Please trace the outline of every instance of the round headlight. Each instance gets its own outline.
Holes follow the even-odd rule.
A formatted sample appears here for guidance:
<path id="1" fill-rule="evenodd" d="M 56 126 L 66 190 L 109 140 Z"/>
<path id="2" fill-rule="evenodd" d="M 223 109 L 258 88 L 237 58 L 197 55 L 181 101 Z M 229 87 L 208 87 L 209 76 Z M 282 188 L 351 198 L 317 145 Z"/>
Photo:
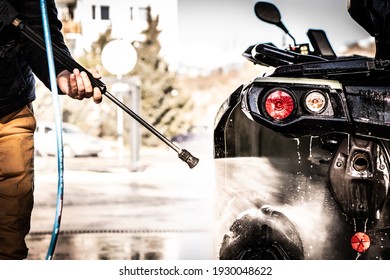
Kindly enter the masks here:
<path id="1" fill-rule="evenodd" d="M 311 112 L 312 113 L 321 113 L 326 107 L 326 98 L 324 93 L 316 90 L 317 91 L 312 91 L 308 93 L 305 97 L 304 103 L 307 110 Z"/>

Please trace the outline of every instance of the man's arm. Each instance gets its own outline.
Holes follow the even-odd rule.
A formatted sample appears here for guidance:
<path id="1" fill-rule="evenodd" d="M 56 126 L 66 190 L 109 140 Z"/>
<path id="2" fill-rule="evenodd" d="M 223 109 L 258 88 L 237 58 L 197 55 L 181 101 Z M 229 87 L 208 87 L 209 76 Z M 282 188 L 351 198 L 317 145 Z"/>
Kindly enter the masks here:
<path id="1" fill-rule="evenodd" d="M 27 61 L 35 74 L 46 86 L 50 88 L 50 79 L 47 62 L 47 57 L 46 53 L 33 43 L 27 39 L 22 37 L 22 48 Z M 18 11 L 20 19 L 30 26 L 30 27 L 43 36 L 42 16 L 41 15 L 40 1 L 36 0 L 23 0 L 18 2 L 16 7 Z M 70 55 L 69 50 L 65 44 L 63 36 L 61 32 L 62 24 L 58 17 L 58 12 L 54 0 L 47 0 L 46 2 L 52 42 L 58 46 L 63 51 Z M 57 75 L 65 69 L 62 65 L 56 63 L 56 73 Z"/>
<path id="2" fill-rule="evenodd" d="M 57 82 L 58 86 L 61 92 L 75 99 L 81 99 L 93 97 L 95 103 L 100 103 L 102 99 L 102 94 L 98 88 L 93 88 L 90 80 L 85 72 L 81 72 L 75 68 L 71 74 L 62 64 L 55 63 Z M 25 56 L 32 70 L 45 85 L 50 89 L 50 79 L 47 62 L 47 57 L 46 53 L 33 43 L 26 38 L 22 38 L 22 43 Z M 20 15 L 20 19 L 27 24 L 38 33 L 42 35 L 43 31 L 40 1 L 36 0 L 21 0 L 18 9 Z M 71 59 L 70 53 L 65 43 L 61 32 L 62 24 L 58 18 L 58 14 L 54 0 L 48 0 L 46 4 L 47 6 L 48 18 L 50 25 L 50 30 L 52 43 L 59 47 L 61 50 L 69 55 L 69 59 Z M 99 80 L 100 74 L 95 71 L 92 75 Z"/>

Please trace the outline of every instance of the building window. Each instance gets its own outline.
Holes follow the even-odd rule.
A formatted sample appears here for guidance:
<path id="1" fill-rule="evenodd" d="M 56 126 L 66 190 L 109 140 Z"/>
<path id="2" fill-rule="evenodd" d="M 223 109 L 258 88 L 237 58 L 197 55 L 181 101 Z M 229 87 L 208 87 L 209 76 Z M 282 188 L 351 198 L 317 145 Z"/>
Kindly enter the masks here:
<path id="1" fill-rule="evenodd" d="M 134 19 L 134 11 L 133 7 L 130 7 L 130 20 L 133 21 Z"/>
<path id="2" fill-rule="evenodd" d="M 148 12 L 148 8 L 146 8 L 140 7 L 139 10 L 139 20 L 142 21 L 147 21 Z"/>
<path id="3" fill-rule="evenodd" d="M 95 20 L 96 18 L 96 6 L 94 5 L 92 5 L 92 19 Z"/>
<path id="4" fill-rule="evenodd" d="M 110 19 L 109 14 L 109 6 L 102 6 L 100 7 L 101 15 L 101 19 L 104 20 L 108 20 Z"/>

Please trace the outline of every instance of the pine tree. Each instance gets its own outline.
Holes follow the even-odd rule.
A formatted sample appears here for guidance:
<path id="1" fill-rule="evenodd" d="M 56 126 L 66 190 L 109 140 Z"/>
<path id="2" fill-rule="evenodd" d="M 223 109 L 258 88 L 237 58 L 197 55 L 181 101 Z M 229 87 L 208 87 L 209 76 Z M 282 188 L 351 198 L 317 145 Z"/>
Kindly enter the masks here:
<path id="1" fill-rule="evenodd" d="M 175 74 L 169 71 L 169 65 L 160 55 L 161 46 L 158 37 L 160 33 L 158 29 L 159 17 L 152 18 L 150 6 L 147 11 L 147 27 L 143 32 L 144 40 L 134 43 L 138 56 L 137 64 L 132 72 L 124 76 L 122 81 L 126 82 L 132 76 L 137 76 L 140 82 L 141 99 L 140 104 L 141 110 L 139 115 L 165 136 L 170 138 L 175 135 L 187 132 L 192 125 L 194 119 L 192 115 L 194 105 L 191 96 L 180 91 L 176 79 Z M 63 98 L 63 111 L 64 121 L 68 121 L 76 124 L 94 134 L 108 137 L 115 136 L 116 118 L 117 107 L 112 103 L 103 98 L 103 103 L 98 106 L 92 102 L 76 102 L 68 98 Z M 92 69 L 99 65 L 101 52 L 105 45 L 112 40 L 111 29 L 107 29 L 91 46 L 91 51 L 86 53 L 81 57 L 76 58 L 78 62 L 85 67 Z M 149 146 L 156 146 L 162 144 L 160 140 L 145 129 L 141 129 L 143 144 Z M 109 89 L 111 85 L 109 77 L 113 75 L 100 68 L 103 79 Z M 95 127 L 91 127 L 90 114 L 96 115 L 95 110 L 100 110 L 100 118 L 94 121 Z M 125 123 L 124 131 L 125 143 L 129 144 L 130 126 Z M 130 96 L 124 96 L 124 103 L 129 106 L 131 105 Z M 124 116 L 128 120 L 128 116 Z"/>
<path id="2" fill-rule="evenodd" d="M 135 44 L 138 55 L 138 60 L 134 69 L 131 74 L 139 77 L 141 84 L 141 113 L 143 117 L 147 121 L 168 138 L 180 133 L 187 131 L 191 124 L 192 117 L 188 114 L 193 107 L 191 97 L 180 93 L 177 89 L 175 75 L 169 71 L 168 65 L 160 55 L 161 46 L 158 37 L 161 31 L 158 29 L 159 19 L 158 15 L 153 19 L 150 7 L 147 8 L 147 20 L 148 26 L 143 32 L 144 40 Z M 156 137 L 145 131 L 142 136 L 144 144 L 149 145 L 157 145 L 161 143 Z"/>

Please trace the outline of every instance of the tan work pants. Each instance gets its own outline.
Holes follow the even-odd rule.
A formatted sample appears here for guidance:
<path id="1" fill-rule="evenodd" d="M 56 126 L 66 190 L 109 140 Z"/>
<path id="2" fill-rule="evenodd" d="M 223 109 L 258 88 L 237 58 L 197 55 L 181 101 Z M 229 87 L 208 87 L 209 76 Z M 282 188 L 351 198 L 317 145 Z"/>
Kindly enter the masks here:
<path id="1" fill-rule="evenodd" d="M 33 206 L 34 162 L 34 132 L 36 125 L 35 117 L 29 107 L 25 107 L 0 119 L 0 259 L 25 259 L 28 253 L 28 249 L 26 245 L 25 238 L 30 229 L 31 214 Z"/>

